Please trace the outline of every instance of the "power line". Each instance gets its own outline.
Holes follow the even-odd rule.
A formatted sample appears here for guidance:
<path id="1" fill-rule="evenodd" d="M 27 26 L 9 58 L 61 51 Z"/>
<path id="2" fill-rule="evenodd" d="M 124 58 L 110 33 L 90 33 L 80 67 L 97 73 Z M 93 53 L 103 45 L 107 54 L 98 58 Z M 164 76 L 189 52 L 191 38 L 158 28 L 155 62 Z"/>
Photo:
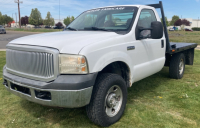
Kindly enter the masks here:
<path id="1" fill-rule="evenodd" d="M 28 7 L 37 3 L 39 2 L 37 2 L 29 5 L 23 6 L 22 5 L 21 9 L 24 8 Z M 13 10 L 5 12 L 1 12 L 3 13 L 7 13 L 15 11 L 16 9 Z"/>

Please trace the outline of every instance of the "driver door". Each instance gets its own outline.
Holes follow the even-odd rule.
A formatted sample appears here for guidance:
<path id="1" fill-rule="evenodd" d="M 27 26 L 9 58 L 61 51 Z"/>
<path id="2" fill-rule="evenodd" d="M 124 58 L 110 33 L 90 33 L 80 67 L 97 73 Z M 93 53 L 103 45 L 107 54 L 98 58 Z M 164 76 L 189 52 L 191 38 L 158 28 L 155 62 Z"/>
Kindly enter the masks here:
<path id="1" fill-rule="evenodd" d="M 163 46 L 164 43 L 164 39 L 151 39 L 151 31 L 149 30 L 144 30 L 138 34 L 140 34 L 140 37 L 145 37 L 143 38 L 136 39 L 136 43 L 135 41 L 136 45 L 137 43 L 136 52 L 139 57 L 137 60 L 133 60 L 135 64 L 134 69 L 133 76 L 134 82 L 135 82 L 151 75 L 161 70 L 164 65 L 165 59 L 165 46 Z M 157 21 L 156 15 L 152 9 L 142 9 L 138 20 L 136 29 L 141 28 L 151 28 L 151 22 L 156 21 Z"/>

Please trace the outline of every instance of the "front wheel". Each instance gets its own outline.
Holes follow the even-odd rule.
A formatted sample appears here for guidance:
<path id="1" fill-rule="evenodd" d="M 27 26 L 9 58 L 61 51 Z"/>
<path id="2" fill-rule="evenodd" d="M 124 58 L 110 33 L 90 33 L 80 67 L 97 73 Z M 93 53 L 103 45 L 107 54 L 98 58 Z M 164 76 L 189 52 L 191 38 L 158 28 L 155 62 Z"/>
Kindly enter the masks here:
<path id="1" fill-rule="evenodd" d="M 107 127 L 113 124 L 119 120 L 123 114 L 124 111 L 126 106 L 127 98 L 127 89 L 126 84 L 124 80 L 121 76 L 114 74 L 104 73 L 106 74 L 101 74 L 97 79 L 97 81 L 94 87 L 94 88 L 91 100 L 89 105 L 86 106 L 87 116 L 88 114 L 89 119 L 95 123 L 96 124 L 105 127 Z"/>

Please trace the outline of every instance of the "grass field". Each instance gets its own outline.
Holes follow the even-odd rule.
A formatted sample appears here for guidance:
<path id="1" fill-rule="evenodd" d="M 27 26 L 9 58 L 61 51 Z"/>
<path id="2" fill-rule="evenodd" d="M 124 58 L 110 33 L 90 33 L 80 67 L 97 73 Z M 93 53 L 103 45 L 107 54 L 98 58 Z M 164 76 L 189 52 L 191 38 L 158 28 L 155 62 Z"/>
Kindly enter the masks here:
<path id="1" fill-rule="evenodd" d="M 198 43 L 196 44 L 200 45 L 200 32 L 198 31 L 191 32 L 183 31 L 170 31 L 169 33 L 169 37 L 171 42 L 181 42 L 194 43 Z"/>
<path id="2" fill-rule="evenodd" d="M 196 128 L 200 127 L 200 109 L 199 111 L 200 103 L 200 51 L 195 50 L 195 59 L 194 66 L 186 66 L 185 74 L 182 80 L 178 80 L 170 79 L 169 76 L 167 67 L 163 68 L 160 72 L 152 76 L 133 84 L 133 87 L 128 89 L 128 100 L 125 112 L 123 116 L 120 121 L 110 127 L 113 128 L 120 127 L 135 128 L 164 128 Z M 89 120 L 86 115 L 85 108 L 69 109 L 65 109 L 53 108 L 40 105 L 36 104 L 20 98 L 8 92 L 5 88 L 1 83 L 3 82 L 2 75 L 2 69 L 6 62 L 5 57 L 5 52 L 0 52 L 0 120 L 0 128 L 14 127 L 16 128 L 20 127 L 21 128 L 41 128 L 46 127 L 53 128 L 59 127 L 63 128 L 68 127 L 89 127 L 93 128 L 98 127 Z"/>

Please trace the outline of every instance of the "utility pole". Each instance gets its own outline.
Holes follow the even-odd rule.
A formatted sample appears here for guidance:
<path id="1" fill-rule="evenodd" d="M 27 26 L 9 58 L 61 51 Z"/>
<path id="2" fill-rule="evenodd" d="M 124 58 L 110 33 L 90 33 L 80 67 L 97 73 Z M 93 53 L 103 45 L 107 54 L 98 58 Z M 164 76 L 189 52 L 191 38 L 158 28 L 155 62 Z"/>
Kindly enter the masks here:
<path id="1" fill-rule="evenodd" d="M 15 24 L 17 28 L 17 13 L 15 13 L 16 17 L 16 23 Z"/>
<path id="2" fill-rule="evenodd" d="M 19 26 L 21 29 L 21 24 L 20 11 L 20 3 L 23 3 L 23 1 L 15 0 L 15 4 L 16 2 L 18 4 L 18 8 L 19 18 Z"/>

